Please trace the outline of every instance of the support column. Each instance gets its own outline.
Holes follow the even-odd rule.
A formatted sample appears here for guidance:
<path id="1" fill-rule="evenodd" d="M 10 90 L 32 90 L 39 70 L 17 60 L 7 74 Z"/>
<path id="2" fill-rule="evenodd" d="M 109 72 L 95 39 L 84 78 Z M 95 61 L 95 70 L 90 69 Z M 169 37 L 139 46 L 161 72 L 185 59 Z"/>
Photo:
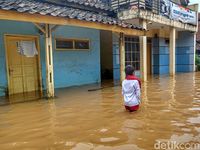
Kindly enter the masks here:
<path id="1" fill-rule="evenodd" d="M 140 74 L 143 81 L 147 81 L 147 37 L 145 36 L 141 36 L 139 37 L 140 43 Z M 140 20 L 140 24 L 143 28 L 147 29 L 147 24 L 146 20 Z"/>
<path id="2" fill-rule="evenodd" d="M 52 36 L 51 29 L 49 24 L 46 24 L 45 26 L 45 30 L 46 46 L 46 83 L 47 93 L 47 97 L 50 98 L 54 97 L 54 81 L 53 64 L 53 60 L 52 43 Z"/>
<path id="3" fill-rule="evenodd" d="M 170 59 L 169 66 L 170 64 L 169 68 L 170 66 L 170 71 L 169 71 L 171 76 L 175 75 L 175 68 L 176 64 L 175 57 L 176 53 L 175 55 L 176 43 L 176 30 L 173 26 L 170 30 L 170 54 L 169 55 Z"/>
<path id="4" fill-rule="evenodd" d="M 195 62 L 196 57 L 195 59 L 196 53 L 196 35 L 197 33 L 195 31 L 194 36 L 194 40 L 193 38 L 194 42 L 194 50 L 193 57 L 194 55 L 193 59 L 194 57 L 193 64 L 194 64 L 193 69 L 194 73 L 196 70 L 196 62 L 195 64 L 196 60 Z"/>
<path id="5" fill-rule="evenodd" d="M 124 34 L 122 33 L 120 33 L 120 42 L 119 40 L 120 46 L 120 77 L 121 83 L 125 78 L 125 45 Z"/>

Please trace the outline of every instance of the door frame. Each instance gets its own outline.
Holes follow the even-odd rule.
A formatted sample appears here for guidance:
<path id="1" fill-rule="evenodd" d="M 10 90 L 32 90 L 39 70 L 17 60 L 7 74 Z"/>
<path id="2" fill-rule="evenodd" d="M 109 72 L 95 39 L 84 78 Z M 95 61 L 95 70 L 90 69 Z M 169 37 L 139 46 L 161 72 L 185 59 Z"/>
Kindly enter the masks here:
<path id="1" fill-rule="evenodd" d="M 40 55 L 41 57 L 40 50 L 39 36 L 35 35 L 29 35 L 13 34 L 4 34 L 4 43 L 6 63 L 7 78 L 8 88 L 8 93 L 6 93 L 10 96 L 11 95 L 9 90 L 10 88 L 10 82 L 9 67 L 8 58 L 8 54 L 7 50 L 8 52 L 7 41 L 7 37 L 14 37 L 18 38 L 16 37 L 21 38 L 19 37 L 27 38 L 31 38 L 35 39 L 36 45 L 36 47 L 38 51 L 38 59 L 37 57 L 38 63 L 38 67 L 37 65 L 39 76 L 39 88 L 41 95 L 43 90 L 42 87 L 42 77 L 41 64 L 41 60 Z"/>
<path id="2" fill-rule="evenodd" d="M 147 60 L 149 61 L 147 63 L 149 63 L 150 62 L 150 64 L 147 65 L 147 73 L 148 73 L 148 75 L 151 75 L 152 74 L 152 48 L 151 48 L 152 44 L 151 43 L 147 43 L 147 57 L 149 58 Z M 150 49 L 148 49 L 148 46 L 150 46 Z M 148 60 L 149 59 L 149 60 Z"/>

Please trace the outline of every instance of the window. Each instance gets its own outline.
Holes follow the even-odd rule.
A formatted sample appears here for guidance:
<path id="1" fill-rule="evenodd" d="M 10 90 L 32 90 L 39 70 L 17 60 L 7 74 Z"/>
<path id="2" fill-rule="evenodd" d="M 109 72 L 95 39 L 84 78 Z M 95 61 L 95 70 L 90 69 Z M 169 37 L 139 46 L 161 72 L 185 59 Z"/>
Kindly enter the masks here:
<path id="1" fill-rule="evenodd" d="M 135 69 L 136 70 L 140 70 L 140 54 L 139 39 L 138 37 L 125 37 L 125 64 L 128 65 L 132 65 Z"/>
<path id="2" fill-rule="evenodd" d="M 56 49 L 73 49 L 73 40 L 60 39 L 56 39 Z"/>
<path id="3" fill-rule="evenodd" d="M 56 50 L 89 50 L 90 48 L 90 42 L 89 40 L 75 39 L 68 39 L 60 38 L 56 38 L 55 40 L 56 46 Z"/>
<path id="4" fill-rule="evenodd" d="M 75 40 L 75 49 L 89 49 L 89 41 L 85 40 Z"/>

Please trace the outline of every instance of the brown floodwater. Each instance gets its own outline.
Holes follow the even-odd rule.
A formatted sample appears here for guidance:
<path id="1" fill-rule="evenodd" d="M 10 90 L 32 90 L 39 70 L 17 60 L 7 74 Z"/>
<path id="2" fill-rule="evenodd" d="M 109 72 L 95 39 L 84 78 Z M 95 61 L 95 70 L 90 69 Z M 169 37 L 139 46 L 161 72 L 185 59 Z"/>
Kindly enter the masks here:
<path id="1" fill-rule="evenodd" d="M 51 100 L 41 100 L 19 103 L 2 105 L 0 107 L 0 150 L 8 149 L 21 150 L 31 150 L 61 149 L 84 150 L 150 150 L 158 148 L 158 143 L 170 141 L 187 144 L 200 143 L 200 73 L 188 73 L 184 74 L 179 74 L 174 77 L 163 76 L 161 77 L 149 77 L 148 82 L 142 84 L 142 103 L 139 111 L 131 113 L 124 110 L 120 86 L 109 87 L 110 84 L 105 84 L 106 88 L 94 91 L 87 91 L 96 87 L 96 85 L 92 85 L 77 87 L 62 89 L 56 91 L 56 98 Z"/>

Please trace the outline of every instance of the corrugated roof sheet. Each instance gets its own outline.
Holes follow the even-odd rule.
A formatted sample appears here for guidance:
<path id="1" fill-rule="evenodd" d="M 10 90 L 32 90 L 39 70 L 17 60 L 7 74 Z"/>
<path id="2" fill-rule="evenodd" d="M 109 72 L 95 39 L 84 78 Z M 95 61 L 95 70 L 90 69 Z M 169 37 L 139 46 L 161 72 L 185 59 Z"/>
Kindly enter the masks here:
<path id="1" fill-rule="evenodd" d="M 116 18 L 108 16 L 105 12 L 105 14 L 92 12 L 93 11 L 88 11 L 80 9 L 78 9 L 66 6 L 62 6 L 50 3 L 45 2 L 41 2 L 34 0 L 0 0 L 0 9 L 7 10 L 11 10 L 23 13 L 37 14 L 53 16 L 58 17 L 71 18 L 75 19 L 88 21 L 92 22 L 96 22 L 113 25 L 117 25 L 125 28 L 129 28 L 133 29 L 144 30 L 142 27 L 138 26 L 119 20 Z M 70 1 L 79 1 L 77 0 L 67 0 Z M 82 0 L 84 1 L 86 0 Z"/>

